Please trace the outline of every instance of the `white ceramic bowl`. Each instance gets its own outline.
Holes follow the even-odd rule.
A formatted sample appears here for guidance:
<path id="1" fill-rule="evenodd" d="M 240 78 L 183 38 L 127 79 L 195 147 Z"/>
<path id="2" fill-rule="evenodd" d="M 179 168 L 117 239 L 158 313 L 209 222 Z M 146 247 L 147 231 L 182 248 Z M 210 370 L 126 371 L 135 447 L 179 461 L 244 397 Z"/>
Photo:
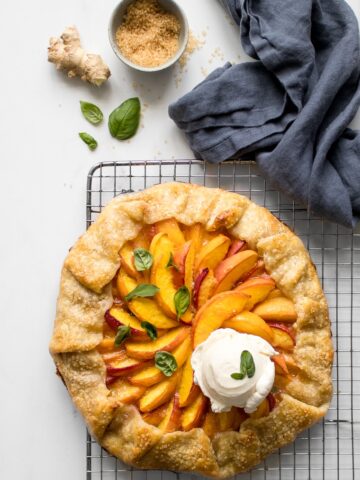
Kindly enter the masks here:
<path id="1" fill-rule="evenodd" d="M 111 16 L 108 30 L 110 43 L 113 50 L 118 58 L 124 63 L 130 67 L 139 71 L 146 72 L 157 72 L 165 69 L 173 65 L 181 56 L 184 52 L 188 42 L 189 34 L 189 29 L 186 16 L 182 8 L 173 0 L 158 0 L 159 3 L 163 8 L 176 16 L 180 22 L 181 28 L 179 42 L 179 48 L 175 55 L 166 62 L 156 67 L 144 67 L 132 62 L 122 54 L 116 42 L 116 32 L 122 21 L 125 13 L 129 5 L 135 1 L 133 0 L 121 0 L 115 8 Z"/>

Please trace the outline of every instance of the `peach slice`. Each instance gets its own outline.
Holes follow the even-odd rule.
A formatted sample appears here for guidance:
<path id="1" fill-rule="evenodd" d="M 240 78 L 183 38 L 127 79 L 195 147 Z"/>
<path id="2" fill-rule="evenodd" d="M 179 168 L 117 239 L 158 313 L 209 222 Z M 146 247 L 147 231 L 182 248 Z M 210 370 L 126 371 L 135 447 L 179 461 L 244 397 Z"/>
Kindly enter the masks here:
<path id="1" fill-rule="evenodd" d="M 185 241 L 184 235 L 179 226 L 178 222 L 174 218 L 170 218 L 156 223 L 156 231 L 158 232 L 165 233 L 169 238 L 172 243 L 177 247 L 182 245 Z"/>
<path id="2" fill-rule="evenodd" d="M 258 257 L 257 253 L 252 250 L 244 250 L 222 261 L 217 267 L 215 271 L 215 276 L 218 283 L 217 284 L 214 294 L 217 294 L 227 290 L 230 290 L 236 282 L 240 280 L 245 274 L 251 270 L 256 263 Z"/>
<path id="3" fill-rule="evenodd" d="M 103 353 L 102 356 L 103 359 L 106 364 L 123 360 L 127 358 L 127 356 L 125 348 L 122 346 L 121 350 L 114 351 L 107 353 Z"/>
<path id="4" fill-rule="evenodd" d="M 250 414 L 250 418 L 254 419 L 258 419 L 266 416 L 269 415 L 270 412 L 269 403 L 266 397 L 260 404 L 254 412 Z"/>
<path id="5" fill-rule="evenodd" d="M 250 296 L 247 307 L 250 311 L 254 306 L 254 305 L 266 299 L 271 291 L 275 289 L 275 284 L 274 280 L 270 277 L 265 278 L 263 277 L 254 277 L 245 281 L 235 288 L 236 291 L 240 291 Z"/>
<path id="6" fill-rule="evenodd" d="M 271 393 L 269 393 L 267 397 L 266 397 L 268 401 L 269 407 L 269 412 L 273 411 L 276 405 L 276 400 L 275 396 Z"/>
<path id="7" fill-rule="evenodd" d="M 268 300 L 273 298 L 282 297 L 283 295 L 281 291 L 277 288 L 276 288 L 270 292 L 267 298 Z"/>
<path id="8" fill-rule="evenodd" d="M 133 241 L 135 248 L 142 248 L 149 249 L 150 244 L 153 238 L 156 234 L 157 233 L 155 224 L 150 224 L 152 225 L 146 225 L 140 232 L 137 237 Z"/>
<path id="9" fill-rule="evenodd" d="M 174 251 L 174 255 L 173 256 L 175 265 L 176 265 L 181 275 L 184 276 L 185 272 L 185 261 L 189 251 L 191 245 L 191 241 L 188 241 L 179 248 Z"/>
<path id="10" fill-rule="evenodd" d="M 216 279 L 213 270 L 209 270 L 208 268 L 204 268 L 198 275 L 195 280 L 194 291 L 194 304 L 196 308 L 200 308 L 208 301 L 212 294 L 216 285 Z"/>
<path id="11" fill-rule="evenodd" d="M 178 380 L 178 372 L 175 372 L 172 376 L 161 382 L 147 389 L 142 397 L 139 402 L 139 408 L 141 412 L 149 412 L 159 407 L 170 400 L 174 393 L 175 392 Z M 135 386 L 138 388 L 144 388 L 142 387 Z"/>
<path id="12" fill-rule="evenodd" d="M 146 366 L 146 363 L 135 359 L 126 357 L 119 360 L 113 361 L 107 364 L 107 375 L 114 377 L 121 376 L 125 376 L 129 375 L 135 371 Z"/>
<path id="13" fill-rule="evenodd" d="M 159 243 L 165 239 L 166 239 L 167 242 L 169 242 L 172 248 L 174 247 L 168 236 L 163 232 L 158 232 L 152 239 L 149 248 L 149 252 L 154 256 L 155 253 L 158 249 Z M 169 253 L 173 251 L 171 249 Z"/>
<path id="14" fill-rule="evenodd" d="M 246 420 L 248 416 L 243 409 L 232 407 L 229 412 L 223 412 L 216 414 L 218 425 L 218 431 L 222 432 L 230 430 L 238 430 L 242 422 Z"/>
<path id="15" fill-rule="evenodd" d="M 193 285 L 194 265 L 196 252 L 195 245 L 193 242 L 190 241 L 185 243 L 181 249 L 180 253 L 174 253 L 174 259 L 175 263 L 179 268 L 178 272 L 172 270 L 173 283 L 176 289 L 180 288 L 183 284 L 187 287 L 191 295 L 193 289 Z M 191 323 L 193 315 L 190 308 L 182 315 L 181 320 L 186 323 Z"/>
<path id="16" fill-rule="evenodd" d="M 177 314 L 175 307 L 174 297 L 177 291 L 173 282 L 173 275 L 171 269 L 166 267 L 173 251 L 174 250 L 173 245 L 167 236 L 160 233 L 154 237 L 150 249 L 154 257 L 154 263 L 151 270 L 151 275 L 150 277 L 151 283 L 157 285 L 160 289 L 155 298 L 161 308 L 167 316 L 176 318 Z M 189 310 L 180 318 L 187 323 L 191 323 L 192 317 L 191 313 Z"/>
<path id="17" fill-rule="evenodd" d="M 271 358 L 275 364 L 275 370 L 277 374 L 286 375 L 290 374 L 286 363 L 285 357 L 283 354 L 279 354 L 271 357 Z"/>
<path id="18" fill-rule="evenodd" d="M 104 318 L 106 323 L 105 322 L 104 327 L 108 328 L 109 327 L 112 334 L 113 335 L 114 335 L 114 331 L 118 331 L 117 330 L 121 325 L 120 321 L 116 320 L 110 313 L 110 309 L 105 312 Z M 122 307 L 115 307 L 117 308 L 121 308 L 122 310 Z"/>
<path id="19" fill-rule="evenodd" d="M 171 268 L 171 270 L 173 285 L 176 291 L 184 285 L 184 275 L 181 274 L 180 271 L 176 270 L 175 268 Z"/>
<path id="20" fill-rule="evenodd" d="M 137 385 L 142 385 L 148 387 L 160 382 L 166 378 L 160 370 L 154 366 L 150 366 L 138 372 L 137 372 L 129 378 L 130 383 Z"/>
<path id="21" fill-rule="evenodd" d="M 287 367 L 291 375 L 296 375 L 299 373 L 300 369 L 299 365 L 296 363 L 292 355 L 288 353 L 284 352 L 283 356 L 284 356 Z"/>
<path id="22" fill-rule="evenodd" d="M 121 263 L 121 267 L 125 270 L 127 274 L 136 279 L 140 278 L 140 274 L 139 273 L 136 269 L 134 263 L 134 253 L 133 255 L 134 247 L 132 243 L 133 242 L 126 242 L 120 250 L 119 252 Z"/>
<path id="23" fill-rule="evenodd" d="M 115 338 L 116 332 L 113 328 L 110 328 L 106 322 L 106 320 L 103 324 L 103 338 L 104 338 L 108 337 Z"/>
<path id="24" fill-rule="evenodd" d="M 147 334 L 145 329 L 141 326 L 141 322 L 135 317 L 122 308 L 113 307 L 105 313 L 105 318 L 108 324 L 115 324 L 114 320 L 118 323 L 118 327 L 123 325 L 125 326 L 129 326 L 130 328 L 131 337 L 135 337 L 144 341 L 150 340 Z"/>
<path id="25" fill-rule="evenodd" d="M 254 312 L 255 313 L 263 318 L 264 320 L 273 321 L 287 322 L 292 323 L 296 321 L 297 315 L 293 302 L 289 299 L 285 297 L 277 297 L 265 301 L 259 304 L 255 307 Z"/>
<path id="26" fill-rule="evenodd" d="M 226 235 L 219 234 L 208 242 L 206 245 L 202 247 L 197 257 L 196 270 L 201 270 L 204 268 L 214 269 L 225 257 L 228 251 L 231 241 Z"/>
<path id="27" fill-rule="evenodd" d="M 165 379 L 166 378 L 163 374 L 158 368 L 154 366 L 150 366 L 130 377 L 129 381 L 134 384 L 146 386 L 151 386 Z M 191 337 L 189 336 L 185 338 L 185 340 L 172 352 L 175 358 L 178 366 L 178 368 L 182 367 L 191 352 Z"/>
<path id="28" fill-rule="evenodd" d="M 201 308 L 208 300 L 212 295 L 214 291 L 215 287 L 217 283 L 213 270 L 210 269 L 207 275 L 202 282 L 199 289 L 198 296 L 197 305 L 198 303 L 198 308 Z"/>
<path id="29" fill-rule="evenodd" d="M 110 386 L 116 382 L 117 380 L 118 382 L 119 377 L 115 377 L 108 375 L 106 375 L 105 382 L 107 388 L 110 389 Z"/>
<path id="30" fill-rule="evenodd" d="M 184 270 L 184 283 L 185 285 L 189 290 L 192 293 L 193 289 L 194 266 L 196 253 L 196 246 L 195 242 L 191 242 L 188 252 L 185 259 Z"/>
<path id="31" fill-rule="evenodd" d="M 213 438 L 216 433 L 223 431 L 233 430 L 235 431 L 239 430 L 240 426 L 248 417 L 242 409 L 233 407 L 231 411 L 217 414 L 210 411 L 211 412 L 206 413 L 204 421 L 202 425 L 203 431 L 210 437 L 208 438 Z"/>
<path id="32" fill-rule="evenodd" d="M 227 253 L 227 254 L 226 258 L 230 257 L 241 251 L 245 250 L 248 248 L 246 242 L 242 240 L 234 240 L 231 245 Z"/>
<path id="33" fill-rule="evenodd" d="M 183 430 L 188 431 L 199 426 L 202 422 L 202 419 L 208 404 L 208 400 L 200 391 L 198 395 L 195 399 L 183 412 L 181 419 L 181 425 Z"/>
<path id="34" fill-rule="evenodd" d="M 244 308 L 249 297 L 241 292 L 232 291 L 228 292 L 224 292 L 216 295 L 206 302 L 197 313 L 194 320 L 193 329 L 193 344 L 194 348 L 207 339 L 211 332 L 220 327 L 224 322 L 226 320 L 240 313 Z"/>
<path id="35" fill-rule="evenodd" d="M 115 336 L 113 337 L 106 337 L 99 343 L 97 347 L 97 351 L 102 354 L 110 352 L 114 352 L 114 348 L 115 350 L 116 348 L 114 344 Z"/>
<path id="36" fill-rule="evenodd" d="M 242 279 L 244 281 L 250 278 L 257 277 L 262 275 L 266 273 L 265 268 L 265 264 L 263 260 L 261 259 L 259 259 L 255 265 Z"/>
<path id="37" fill-rule="evenodd" d="M 131 404 L 135 402 L 144 395 L 145 391 L 145 387 L 137 386 L 132 385 L 125 380 L 121 378 L 116 380 L 116 382 L 112 384 L 111 390 L 114 396 L 118 401 L 122 403 Z"/>
<path id="38" fill-rule="evenodd" d="M 204 227 L 199 223 L 196 223 L 186 228 L 185 232 L 185 236 L 187 241 L 191 241 L 195 248 L 196 253 L 197 252 L 199 251 L 202 244 L 203 235 L 204 231 Z"/>
<path id="39" fill-rule="evenodd" d="M 249 418 L 249 414 L 245 413 L 244 409 L 240 408 L 236 408 L 235 421 L 234 419 L 233 428 L 234 430 L 238 430 L 243 422 Z"/>
<path id="40" fill-rule="evenodd" d="M 202 284 L 209 273 L 209 269 L 207 268 L 203 268 L 198 274 L 195 279 L 194 285 L 193 298 L 193 303 L 195 308 L 197 309 L 199 305 L 198 303 L 199 297 L 199 292 Z"/>
<path id="41" fill-rule="evenodd" d="M 268 323 L 272 331 L 274 336 L 272 344 L 275 348 L 280 348 L 286 350 L 293 350 L 295 343 L 295 338 L 292 332 L 289 328 L 282 324 L 274 323 Z"/>
<path id="42" fill-rule="evenodd" d="M 225 321 L 222 326 L 224 328 L 231 328 L 241 333 L 245 333 L 259 336 L 271 344 L 274 338 L 274 335 L 271 329 L 263 319 L 257 315 L 248 311 L 244 311 L 239 314 Z"/>
<path id="43" fill-rule="evenodd" d="M 282 390 L 286 390 L 287 387 L 290 380 L 291 379 L 287 376 L 276 374 L 275 375 L 274 385 L 279 389 Z"/>
<path id="44" fill-rule="evenodd" d="M 170 433 L 175 431 L 179 429 L 181 420 L 182 411 L 179 405 L 179 401 L 178 394 L 175 394 L 172 400 L 171 399 L 167 408 L 165 416 L 161 422 L 158 427 L 165 433 Z"/>
<path id="45" fill-rule="evenodd" d="M 217 416 L 218 415 L 213 412 L 207 412 L 204 419 L 202 426 L 202 428 L 206 434 L 211 440 L 219 430 L 218 425 Z"/>
<path id="46" fill-rule="evenodd" d="M 158 328 L 161 329 L 167 329 L 179 326 L 177 321 L 166 316 L 158 305 L 156 301 L 151 298 L 135 298 L 130 301 L 127 304 L 132 313 L 142 321 L 148 321 Z M 138 285 L 136 281 L 128 275 L 126 273 L 123 269 L 120 269 L 117 279 L 117 283 L 118 289 L 123 298 Z"/>
<path id="47" fill-rule="evenodd" d="M 142 415 L 143 420 L 148 423 L 154 426 L 158 426 L 166 415 L 167 407 L 166 403 L 158 408 L 150 412 L 144 413 Z"/>
<path id="48" fill-rule="evenodd" d="M 217 414 L 218 423 L 219 427 L 219 431 L 223 432 L 225 431 L 232 430 L 233 424 L 235 421 L 236 414 L 236 410 L 234 407 L 228 412 L 222 412 Z"/>
<path id="49" fill-rule="evenodd" d="M 193 371 L 191 363 L 191 357 L 188 357 L 184 366 L 181 376 L 178 389 L 179 395 L 179 401 L 180 407 L 185 407 L 193 402 L 200 391 L 199 387 L 194 384 L 193 377 Z"/>
<path id="50" fill-rule="evenodd" d="M 218 233 L 213 231 L 208 231 L 205 229 L 203 229 L 202 234 L 202 240 L 201 245 L 204 246 L 207 244 L 217 236 L 218 236 Z"/>
<path id="51" fill-rule="evenodd" d="M 170 352 L 174 350 L 190 333 L 190 329 L 187 327 L 180 327 L 170 331 L 161 337 L 151 342 L 134 342 L 128 341 L 125 346 L 127 353 L 130 357 L 142 360 L 145 359 L 153 359 L 157 351 L 166 351 Z"/>

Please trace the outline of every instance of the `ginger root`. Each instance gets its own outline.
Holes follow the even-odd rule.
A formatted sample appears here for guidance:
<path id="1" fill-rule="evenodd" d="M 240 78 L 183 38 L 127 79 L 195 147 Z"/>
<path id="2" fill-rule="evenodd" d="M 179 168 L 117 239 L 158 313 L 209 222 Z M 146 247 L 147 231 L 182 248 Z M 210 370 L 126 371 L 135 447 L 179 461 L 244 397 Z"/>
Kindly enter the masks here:
<path id="1" fill-rule="evenodd" d="M 81 46 L 79 32 L 75 26 L 71 26 L 66 28 L 60 38 L 50 37 L 50 45 L 48 49 L 48 61 L 55 64 L 57 69 L 66 70 L 69 78 L 79 76 L 83 81 L 87 81 L 92 84 L 98 86 L 102 85 L 109 77 L 111 73 L 107 65 L 105 64 L 100 55 L 86 53 Z"/>

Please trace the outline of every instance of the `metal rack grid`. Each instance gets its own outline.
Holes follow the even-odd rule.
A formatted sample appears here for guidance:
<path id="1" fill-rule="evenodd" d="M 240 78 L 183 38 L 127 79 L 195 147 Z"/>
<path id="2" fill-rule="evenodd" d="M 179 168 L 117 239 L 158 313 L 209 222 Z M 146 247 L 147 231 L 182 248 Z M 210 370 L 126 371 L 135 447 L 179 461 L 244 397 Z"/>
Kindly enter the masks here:
<path id="1" fill-rule="evenodd" d="M 329 303 L 335 352 L 333 372 L 334 394 L 326 419 L 299 435 L 296 441 L 273 454 L 251 472 L 235 477 L 244 480 L 360 480 L 360 234 L 312 216 L 303 208 L 270 187 L 258 171 L 255 163 L 235 161 L 216 165 L 205 164 L 196 160 L 178 160 L 174 161 L 147 161 L 107 162 L 96 165 L 89 172 L 87 190 L 87 227 L 93 222 L 106 204 L 116 195 L 143 189 L 159 183 L 172 181 L 189 182 L 212 187 L 218 187 L 245 195 L 257 203 L 264 206 L 296 232 L 307 247 L 315 264 Z M 151 471 L 146 472 L 132 469 L 106 453 L 91 437 L 87 434 L 86 480 L 172 480 L 191 480 L 199 477 L 191 474 Z"/>

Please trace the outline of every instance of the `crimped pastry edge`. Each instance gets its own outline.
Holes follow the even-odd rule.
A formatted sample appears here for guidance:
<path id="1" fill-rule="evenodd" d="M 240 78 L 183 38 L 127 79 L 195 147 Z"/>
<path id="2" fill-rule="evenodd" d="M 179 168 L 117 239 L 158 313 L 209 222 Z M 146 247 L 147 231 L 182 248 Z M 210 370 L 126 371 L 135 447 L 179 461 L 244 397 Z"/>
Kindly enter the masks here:
<path id="1" fill-rule="evenodd" d="M 298 433 L 320 419 L 326 413 L 332 392 L 331 369 L 333 352 L 327 304 L 309 254 L 298 237 L 266 209 L 235 193 L 182 183 L 166 183 L 143 191 L 113 199 L 90 228 L 76 243 L 67 256 L 62 273 L 54 332 L 50 346 L 55 362 L 77 407 L 84 417 L 91 431 L 101 445 L 114 455 L 135 467 L 197 472 L 208 476 L 221 478 L 249 470 L 274 450 L 293 440 Z M 250 247 L 257 249 L 264 260 L 266 268 L 286 295 L 294 301 L 298 316 L 296 324 L 297 340 L 294 356 L 303 373 L 288 384 L 282 400 L 277 407 L 267 418 L 246 420 L 241 426 L 239 432 L 219 432 L 211 442 L 202 429 L 164 434 L 158 429 L 144 422 L 134 406 L 120 405 L 105 386 L 105 370 L 102 358 L 95 349 L 102 338 L 103 314 L 113 301 L 109 284 L 119 267 L 118 251 L 125 242 L 136 237 L 142 226 L 173 217 L 185 225 L 201 222 L 209 232 L 225 226 L 236 237 L 246 240 Z"/>

